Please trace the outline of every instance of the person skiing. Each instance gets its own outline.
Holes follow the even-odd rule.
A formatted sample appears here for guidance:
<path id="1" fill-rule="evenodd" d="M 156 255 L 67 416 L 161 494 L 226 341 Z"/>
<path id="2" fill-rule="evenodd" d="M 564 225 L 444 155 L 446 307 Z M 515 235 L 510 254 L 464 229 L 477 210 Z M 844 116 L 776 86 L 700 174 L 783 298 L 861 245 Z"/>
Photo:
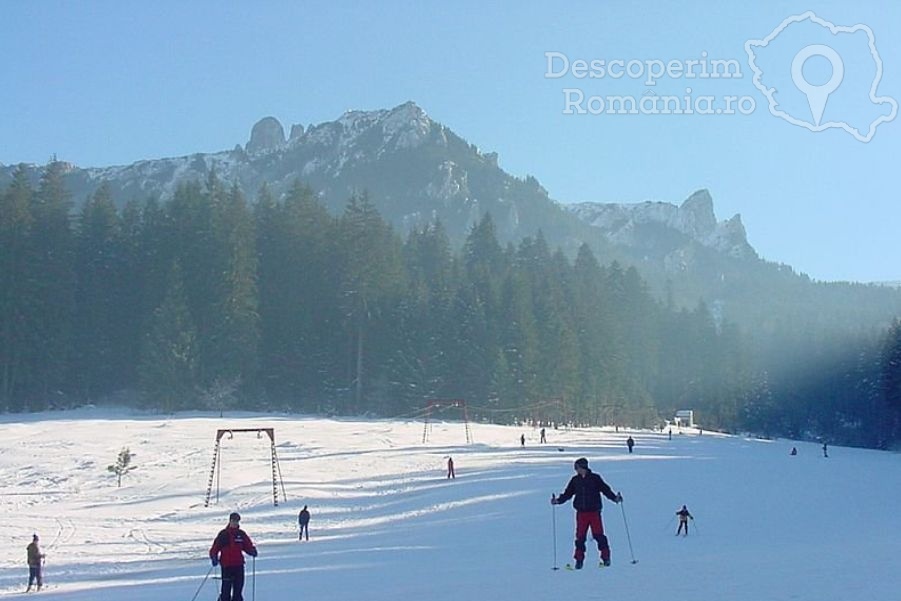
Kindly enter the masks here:
<path id="1" fill-rule="evenodd" d="M 251 539 L 239 526 L 241 516 L 236 512 L 232 512 L 229 516 L 228 525 L 217 534 L 209 551 L 211 562 L 214 567 L 221 564 L 221 573 L 222 583 L 219 601 L 243 601 L 244 569 L 245 562 L 243 552 L 257 558 L 258 552 Z"/>
<path id="2" fill-rule="evenodd" d="M 546 440 L 546 430 L 543 426 L 540 431 L 540 443 L 544 444 L 544 443 L 548 442 Z"/>
<path id="3" fill-rule="evenodd" d="M 687 509 L 686 505 L 683 505 L 681 509 L 675 513 L 679 518 L 679 524 L 676 535 L 677 537 L 681 533 L 684 527 L 684 536 L 688 536 L 688 521 L 689 519 L 693 520 L 693 517 Z"/>
<path id="4" fill-rule="evenodd" d="M 627 439 L 626 443 L 630 454 L 633 452 L 633 448 L 635 443 L 634 439 L 630 436 Z"/>
<path id="5" fill-rule="evenodd" d="M 524 447 L 525 445 L 525 435 L 523 434 L 522 433 L 520 439 L 521 447 Z"/>
<path id="6" fill-rule="evenodd" d="M 34 533 L 32 541 L 26 548 L 27 554 L 27 562 L 29 569 L 29 578 L 27 588 L 25 592 L 30 592 L 32 585 L 36 583 L 36 590 L 40 591 L 42 587 L 42 562 L 44 558 L 44 554 L 40 551 L 39 544 L 39 537 Z"/>
<path id="7" fill-rule="evenodd" d="M 304 534 L 306 535 L 306 540 L 309 541 L 309 535 L 308 526 L 310 519 L 310 513 L 306 504 L 298 514 L 299 534 L 299 540 L 303 540 Z"/>
<path id="8" fill-rule="evenodd" d="M 575 551 L 574 550 L 575 569 L 582 569 L 586 548 L 587 533 L 590 526 L 593 537 L 598 545 L 601 561 L 604 566 L 610 566 L 611 556 L 608 540 L 605 534 L 601 517 L 602 502 L 601 498 L 602 494 L 615 503 L 620 503 L 623 499 L 621 493 L 614 493 L 608 484 L 597 474 L 589 470 L 587 458 L 579 458 L 573 463 L 577 474 L 571 478 L 564 491 L 559 495 L 551 497 L 551 505 L 565 504 L 571 497 L 576 514 Z"/>
<path id="9" fill-rule="evenodd" d="M 792 447 L 790 454 L 790 455 L 795 456 L 798 454 L 797 448 L 796 447 Z"/>
<path id="10" fill-rule="evenodd" d="M 828 451 L 827 444 L 825 441 L 822 446 L 823 456 L 826 458 L 828 458 Z"/>
<path id="11" fill-rule="evenodd" d="M 447 479 L 455 479 L 455 472 L 453 459 L 449 455 L 447 462 Z"/>

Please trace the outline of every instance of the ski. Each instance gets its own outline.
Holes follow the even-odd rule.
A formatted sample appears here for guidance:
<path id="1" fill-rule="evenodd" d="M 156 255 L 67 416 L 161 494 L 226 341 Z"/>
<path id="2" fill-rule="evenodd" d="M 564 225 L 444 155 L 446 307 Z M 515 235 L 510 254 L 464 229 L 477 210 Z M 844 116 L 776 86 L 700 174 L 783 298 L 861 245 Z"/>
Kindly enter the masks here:
<path id="1" fill-rule="evenodd" d="M 573 564 L 568 563 L 564 565 L 564 569 L 570 571 L 577 571 L 579 570 L 572 565 Z M 598 568 L 601 569 L 605 569 L 611 566 L 605 565 L 603 561 L 602 561 L 598 563 Z"/>

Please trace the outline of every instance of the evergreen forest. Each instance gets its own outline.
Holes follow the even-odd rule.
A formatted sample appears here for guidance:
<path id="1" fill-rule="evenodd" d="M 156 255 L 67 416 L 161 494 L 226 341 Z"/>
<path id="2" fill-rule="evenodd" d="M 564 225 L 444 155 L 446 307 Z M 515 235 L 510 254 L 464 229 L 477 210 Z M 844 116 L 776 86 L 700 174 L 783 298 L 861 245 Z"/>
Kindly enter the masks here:
<path id="1" fill-rule="evenodd" d="M 328 212 L 312 190 L 298 182 L 280 199 L 263 187 L 252 201 L 212 173 L 205 182 L 182 183 L 169 200 L 119 203 L 103 185 L 76 211 L 62 180 L 62 164 L 50 162 L 35 186 L 21 166 L 0 196 L 0 411 L 13 412 L 59 409 L 100 401 L 121 402 L 156 411 L 252 409 L 341 415 L 416 416 L 433 400 L 466 400 L 469 419 L 506 423 L 660 425 L 680 409 L 694 409 L 696 421 L 706 429 L 820 440 L 878 448 L 896 448 L 901 440 L 901 324 L 835 335 L 814 331 L 798 333 L 798 346 L 773 354 L 755 330 L 717 319 L 701 298 L 694 307 L 678 307 L 653 295 L 635 267 L 603 262 L 584 243 L 573 257 L 549 246 L 541 234 L 501 246 L 490 212 L 473 224 L 461 248 L 453 248 L 440 221 L 402 236 L 383 220 L 366 193 L 351 196 L 339 216 Z M 461 417 L 448 408 L 447 419 Z"/>

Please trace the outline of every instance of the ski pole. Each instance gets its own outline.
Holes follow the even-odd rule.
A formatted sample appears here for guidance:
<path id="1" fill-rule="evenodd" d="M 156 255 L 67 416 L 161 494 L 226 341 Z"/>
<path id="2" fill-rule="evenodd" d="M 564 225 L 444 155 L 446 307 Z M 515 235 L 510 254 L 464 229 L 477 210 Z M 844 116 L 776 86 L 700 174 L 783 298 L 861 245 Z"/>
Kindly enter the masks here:
<path id="1" fill-rule="evenodd" d="M 664 531 L 669 530 L 671 525 L 675 520 L 675 514 L 667 523 L 663 529 Z"/>
<path id="2" fill-rule="evenodd" d="M 256 555 L 253 556 L 252 567 L 252 601 L 255 601 L 255 563 Z"/>
<path id="3" fill-rule="evenodd" d="M 637 564 L 638 562 L 635 558 L 630 535 L 627 521 L 626 516 L 624 509 L 623 501 L 621 499 L 619 503 L 621 509 L 626 533 L 632 559 L 631 564 Z"/>
<path id="4" fill-rule="evenodd" d="M 206 574 L 197 590 L 191 600 L 191 601 L 195 601 L 197 598 L 205 583 L 206 582 L 215 566 L 210 565 L 210 568 Z"/>
<path id="5" fill-rule="evenodd" d="M 556 524 L 556 511 L 555 494 L 552 494 L 552 514 L 553 536 L 553 556 L 554 560 L 553 565 L 553 570 L 558 570 L 557 559 L 557 547 Z"/>

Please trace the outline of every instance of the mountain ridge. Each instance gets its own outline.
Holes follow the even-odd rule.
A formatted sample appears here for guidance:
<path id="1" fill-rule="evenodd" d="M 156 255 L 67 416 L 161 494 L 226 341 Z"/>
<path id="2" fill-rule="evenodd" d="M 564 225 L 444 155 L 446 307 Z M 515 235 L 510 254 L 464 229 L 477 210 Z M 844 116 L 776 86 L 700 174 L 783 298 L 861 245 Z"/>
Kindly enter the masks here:
<path id="1" fill-rule="evenodd" d="M 130 164 L 101 167 L 81 167 L 64 162 L 64 171 L 77 206 L 105 181 L 119 203 L 153 196 L 165 200 L 173 195 L 179 183 L 192 180 L 204 181 L 213 170 L 222 180 L 236 182 L 251 199 L 264 182 L 276 196 L 285 193 L 297 178 L 309 184 L 332 210 L 340 210 L 342 203 L 352 194 L 368 190 L 386 219 L 406 231 L 437 218 L 449 219 L 452 239 L 458 241 L 492 204 L 499 227 L 501 236 L 511 241 L 537 231 L 517 232 L 522 208 L 506 199 L 508 191 L 523 196 L 518 187 L 529 188 L 525 196 L 534 195 L 593 227 L 589 231 L 616 245 L 633 246 L 641 242 L 636 225 L 656 222 L 677 231 L 714 250 L 727 251 L 740 258 L 757 256 L 748 243 L 739 217 L 720 225 L 715 222 L 712 198 L 707 190 L 698 191 L 678 207 L 661 201 L 630 204 L 604 203 L 567 203 L 552 199 L 534 177 L 517 178 L 498 168 L 497 153 L 484 153 L 429 117 L 422 108 L 410 100 L 392 109 L 348 110 L 337 119 L 307 126 L 292 124 L 290 137 L 277 117 L 266 116 L 253 125 L 249 141 L 230 150 L 142 160 Z M 439 208 L 400 202 L 392 191 L 372 192 L 378 185 L 374 178 L 362 183 L 335 184 L 346 170 L 368 166 L 393 153 L 413 151 L 428 144 L 431 153 L 440 148 L 464 158 L 445 157 L 433 163 L 429 172 L 408 178 L 404 185 L 415 184 L 414 194 L 439 204 Z M 471 175 L 473 165 L 493 172 L 495 199 L 474 186 Z M 42 167 L 31 164 L 32 178 L 35 182 Z M 458 216 L 441 215 L 456 204 Z M 613 221 L 631 221 L 613 227 Z M 572 244 L 561 244 L 572 252 Z M 6 166 L 7 178 L 12 167 Z"/>
<path id="2" fill-rule="evenodd" d="M 350 196 L 366 192 L 385 220 L 403 234 L 440 219 L 453 245 L 459 249 L 473 225 L 486 213 L 492 213 L 499 242 L 518 244 L 521 239 L 541 233 L 551 247 L 559 247 L 572 258 L 581 244 L 587 243 L 602 263 L 618 262 L 636 267 L 658 297 L 688 308 L 702 300 L 749 328 L 764 322 L 771 332 L 781 327 L 771 314 L 788 303 L 790 319 L 811 319 L 804 313 L 822 310 L 815 320 L 882 323 L 901 312 L 901 293 L 892 287 L 858 293 L 867 298 L 852 303 L 863 316 L 852 317 L 846 294 L 835 288 L 811 289 L 819 284 L 788 266 L 764 260 L 749 243 L 739 214 L 721 222 L 716 219 L 712 194 L 702 188 L 678 205 L 654 200 L 640 203 L 566 203 L 553 199 L 534 176 L 516 177 L 499 168 L 497 153 L 484 153 L 410 101 L 389 109 L 345 111 L 337 120 L 308 125 L 292 124 L 289 136 L 276 117 L 266 116 L 253 125 L 248 141 L 229 150 L 139 161 L 126 165 L 81 168 L 66 162 L 64 182 L 77 206 L 105 183 L 117 203 L 171 198 L 182 181 L 206 181 L 212 171 L 224 182 L 236 185 L 252 200 L 264 184 L 277 199 L 299 181 L 313 189 L 319 201 L 335 215 L 341 212 Z M 6 187 L 16 166 L 0 167 L 0 186 Z M 44 167 L 26 166 L 30 180 L 36 184 Z"/>

